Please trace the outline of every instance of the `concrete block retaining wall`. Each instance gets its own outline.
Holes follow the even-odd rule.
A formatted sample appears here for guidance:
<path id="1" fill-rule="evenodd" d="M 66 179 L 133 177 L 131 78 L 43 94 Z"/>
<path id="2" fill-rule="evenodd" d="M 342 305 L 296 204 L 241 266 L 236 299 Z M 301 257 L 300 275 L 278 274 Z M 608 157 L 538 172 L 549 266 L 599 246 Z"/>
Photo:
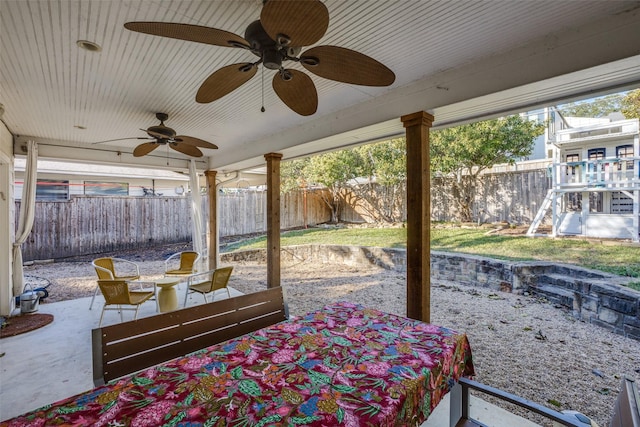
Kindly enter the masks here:
<path id="1" fill-rule="evenodd" d="M 621 335 L 640 340 L 640 292 L 620 285 L 633 281 L 632 279 L 574 266 L 544 262 L 519 262 L 503 261 L 479 256 L 431 251 L 431 282 L 455 282 L 462 285 L 485 287 L 499 291 L 521 294 L 526 292 L 543 297 L 554 303 L 571 310 L 576 318 L 594 324 Z M 387 269 L 406 271 L 406 250 L 400 249 L 329 245 L 302 245 L 282 247 L 281 262 L 294 263 L 308 260 L 327 264 L 340 263 L 349 265 L 374 264 Z M 222 263 L 246 260 L 266 262 L 266 250 L 252 250 L 239 252 L 221 254 Z"/>

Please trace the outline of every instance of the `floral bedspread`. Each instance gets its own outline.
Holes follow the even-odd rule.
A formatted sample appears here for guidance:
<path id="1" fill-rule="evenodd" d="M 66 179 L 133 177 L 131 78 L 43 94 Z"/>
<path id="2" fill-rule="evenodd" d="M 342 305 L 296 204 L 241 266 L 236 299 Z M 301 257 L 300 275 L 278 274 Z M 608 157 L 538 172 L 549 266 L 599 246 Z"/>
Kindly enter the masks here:
<path id="1" fill-rule="evenodd" d="M 52 425 L 81 426 L 281 426 L 416 426 L 423 422 L 460 376 L 472 376 L 474 372 L 470 347 L 466 335 L 436 325 L 428 324 L 349 303 L 337 303 L 302 317 L 298 317 L 171 361 L 4 422 L 0 426 Z"/>

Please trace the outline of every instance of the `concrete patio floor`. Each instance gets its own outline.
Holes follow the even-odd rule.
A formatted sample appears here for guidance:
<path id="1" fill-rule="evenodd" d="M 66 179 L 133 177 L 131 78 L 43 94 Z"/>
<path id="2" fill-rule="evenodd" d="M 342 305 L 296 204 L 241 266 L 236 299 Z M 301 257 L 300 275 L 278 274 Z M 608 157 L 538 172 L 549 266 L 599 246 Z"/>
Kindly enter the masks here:
<path id="1" fill-rule="evenodd" d="M 0 420 L 4 420 L 93 388 L 91 330 L 98 327 L 100 316 L 105 299 L 99 294 L 96 298 L 93 309 L 89 310 L 91 297 L 52 303 L 41 303 L 37 312 L 54 314 L 53 322 L 41 328 L 15 336 L 0 339 L 0 354 L 5 353 L 0 359 Z M 141 305 L 138 318 L 157 315 L 155 301 L 150 301 Z M 103 326 L 120 322 L 120 314 L 116 311 L 106 311 L 104 315 Z M 203 299 L 201 295 L 194 294 L 189 297 L 187 306 L 202 304 Z M 185 284 L 177 291 L 180 308 L 184 300 Z M 227 298 L 227 291 L 220 290 L 215 293 L 215 300 Z M 124 311 L 124 321 L 133 320 L 133 311 Z M 229 288 L 232 296 L 241 295 L 237 290 Z"/>
<path id="2" fill-rule="evenodd" d="M 41 303 L 37 312 L 54 314 L 53 322 L 41 328 L 20 335 L 0 339 L 0 373 L 0 420 L 5 420 L 93 388 L 91 336 L 91 330 L 97 327 L 104 300 L 100 294 L 96 299 L 93 309 L 89 310 L 91 297 L 52 303 Z M 472 396 L 471 405 L 471 416 L 490 426 L 508 426 L 533 427 L 537 425 Z M 429 419 L 422 427 L 449 427 L 449 402 L 447 396 L 435 410 Z M 154 301 L 141 305 L 138 318 L 157 314 Z M 120 315 L 115 311 L 106 311 L 102 325 L 114 324 L 120 321 Z M 190 306 L 204 303 L 201 295 L 192 295 L 186 304 Z M 227 298 L 227 293 L 223 290 L 216 293 L 215 300 Z M 182 289 L 178 289 L 178 299 L 181 306 L 185 290 L 182 284 Z M 125 321 L 133 319 L 133 312 L 124 312 Z M 230 288 L 232 296 L 240 295 L 240 291 Z"/>

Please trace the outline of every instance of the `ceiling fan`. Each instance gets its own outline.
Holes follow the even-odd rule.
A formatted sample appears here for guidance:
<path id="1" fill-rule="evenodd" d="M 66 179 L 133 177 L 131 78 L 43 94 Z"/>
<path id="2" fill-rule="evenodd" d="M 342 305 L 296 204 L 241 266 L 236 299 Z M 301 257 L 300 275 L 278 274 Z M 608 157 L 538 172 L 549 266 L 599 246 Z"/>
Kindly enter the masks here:
<path id="1" fill-rule="evenodd" d="M 304 116 L 312 115 L 317 111 L 318 98 L 314 83 L 308 75 L 296 69 L 286 68 L 283 64 L 289 61 L 300 63 L 306 70 L 320 77 L 344 83 L 368 86 L 389 86 L 395 81 L 395 74 L 383 64 L 368 56 L 350 49 L 328 45 L 314 47 L 301 53 L 303 47 L 316 43 L 326 32 L 329 22 L 329 13 L 325 5 L 319 0 L 264 0 L 259 20 L 254 21 L 246 28 L 244 38 L 227 31 L 209 27 L 178 23 L 154 22 L 128 22 L 123 25 L 129 30 L 147 34 L 220 46 L 246 49 L 258 57 L 258 61 L 238 63 L 226 66 L 212 73 L 201 85 L 196 95 L 197 103 L 208 103 L 219 99 L 240 87 L 255 75 L 260 64 L 268 69 L 277 71 L 272 82 L 272 87 L 280 99 L 293 111 Z"/>
<path id="2" fill-rule="evenodd" d="M 137 146 L 133 152 L 133 157 L 140 157 L 150 153 L 161 145 L 167 145 L 171 148 L 181 153 L 194 157 L 201 157 L 204 155 L 198 147 L 212 149 L 218 149 L 216 145 L 198 138 L 176 134 L 175 130 L 166 126 L 163 122 L 168 119 L 168 114 L 164 113 L 156 113 L 156 118 L 160 120 L 160 124 L 142 130 L 147 133 L 148 137 L 140 137 L 122 138 L 104 141 L 100 141 L 99 143 L 121 140 L 133 139 L 144 140 L 151 140 Z"/>

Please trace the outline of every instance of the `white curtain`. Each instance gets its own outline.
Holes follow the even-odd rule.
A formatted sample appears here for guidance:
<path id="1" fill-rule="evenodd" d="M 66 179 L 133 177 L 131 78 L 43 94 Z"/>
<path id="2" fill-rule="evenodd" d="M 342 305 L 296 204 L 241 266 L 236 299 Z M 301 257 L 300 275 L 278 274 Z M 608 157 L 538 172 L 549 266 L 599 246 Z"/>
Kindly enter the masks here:
<path id="1" fill-rule="evenodd" d="M 37 166 L 38 150 L 37 143 L 33 141 L 28 141 L 27 146 L 28 151 L 26 164 L 24 181 L 20 206 L 19 221 L 18 229 L 16 233 L 16 240 L 13 246 L 13 296 L 19 295 L 23 292 L 24 284 L 23 263 L 21 246 L 26 240 L 31 231 L 34 220 L 37 173 Z"/>
<path id="2" fill-rule="evenodd" d="M 192 214 L 192 235 L 193 249 L 201 255 L 198 267 L 198 270 L 201 271 L 201 265 L 207 261 L 208 255 L 206 248 L 206 243 L 204 237 L 204 230 L 202 218 L 203 218 L 199 182 L 195 161 L 191 158 L 189 165 L 191 194 Z"/>

